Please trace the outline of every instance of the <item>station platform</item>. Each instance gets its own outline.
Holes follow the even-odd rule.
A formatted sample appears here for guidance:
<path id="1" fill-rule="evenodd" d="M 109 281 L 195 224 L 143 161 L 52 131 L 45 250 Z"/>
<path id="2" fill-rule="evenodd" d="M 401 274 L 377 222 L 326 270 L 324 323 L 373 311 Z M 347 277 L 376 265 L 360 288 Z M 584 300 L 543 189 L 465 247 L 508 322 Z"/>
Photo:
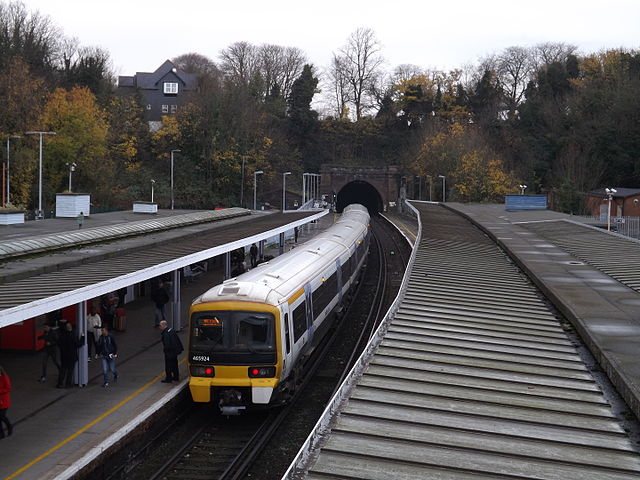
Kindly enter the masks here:
<path id="1" fill-rule="evenodd" d="M 154 305 L 148 297 L 142 297 L 126 304 L 126 329 L 122 332 L 112 332 L 118 345 L 117 369 L 119 373 L 118 381 L 104 388 L 100 359 L 89 362 L 89 383 L 85 388 L 56 389 L 57 369 L 49 361 L 47 382 L 40 383 L 42 353 L 0 350 L 0 363 L 6 370 L 12 380 L 11 405 L 6 414 L 14 426 L 13 435 L 0 440 L 0 479 L 70 479 L 110 447 L 141 425 L 157 411 L 168 407 L 174 399 L 188 388 L 185 353 L 180 356 L 181 383 L 166 384 L 160 382 L 164 377 L 164 359 L 159 328 L 154 328 Z M 223 280 L 222 262 L 217 262 L 214 268 L 190 282 L 181 284 L 182 323 L 184 326 L 191 300 Z M 303 242 L 335 222 L 335 215 L 326 215 L 317 221 L 300 229 L 298 243 Z M 265 255 L 278 256 L 278 245 L 265 249 Z M 186 350 L 188 342 L 187 330 L 178 333 Z M 294 238 L 289 238 L 284 251 L 294 247 Z M 118 222 L 120 213 L 113 217 Z M 178 412 L 166 412 L 170 415 Z"/>

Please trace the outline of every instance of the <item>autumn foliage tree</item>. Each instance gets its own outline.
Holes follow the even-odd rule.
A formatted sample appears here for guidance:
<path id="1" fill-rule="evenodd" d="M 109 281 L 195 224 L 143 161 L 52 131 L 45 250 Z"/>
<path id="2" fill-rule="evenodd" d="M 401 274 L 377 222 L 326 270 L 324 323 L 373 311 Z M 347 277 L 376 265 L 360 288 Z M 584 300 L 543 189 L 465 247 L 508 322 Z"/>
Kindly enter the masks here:
<path id="1" fill-rule="evenodd" d="M 114 163 L 107 153 L 108 126 L 105 112 L 97 105 L 95 97 L 87 87 L 77 87 L 70 90 L 56 89 L 49 97 L 39 121 L 40 128 L 56 132 L 55 136 L 47 139 L 47 158 L 45 166 L 46 188 L 44 192 L 50 204 L 53 199 L 53 194 L 67 189 L 68 164 L 76 163 L 77 167 L 73 175 L 74 183 L 73 190 L 91 193 L 97 202 L 106 202 L 110 196 L 117 192 L 114 183 Z"/>

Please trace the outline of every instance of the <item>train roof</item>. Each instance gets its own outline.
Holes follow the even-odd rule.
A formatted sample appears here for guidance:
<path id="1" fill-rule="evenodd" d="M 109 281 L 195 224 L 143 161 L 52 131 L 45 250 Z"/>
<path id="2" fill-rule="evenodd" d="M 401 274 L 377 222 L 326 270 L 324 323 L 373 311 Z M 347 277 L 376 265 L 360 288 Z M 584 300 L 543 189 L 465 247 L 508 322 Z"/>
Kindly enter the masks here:
<path id="1" fill-rule="evenodd" d="M 225 282 L 210 289 L 194 300 L 193 304 L 217 301 L 237 301 L 258 302 L 278 305 L 285 299 L 290 297 L 312 278 L 320 274 L 334 264 L 337 257 L 357 244 L 366 234 L 369 223 L 368 210 L 360 205 L 351 205 L 345 209 L 342 215 L 331 227 L 290 251 L 260 265 L 246 273 Z"/>

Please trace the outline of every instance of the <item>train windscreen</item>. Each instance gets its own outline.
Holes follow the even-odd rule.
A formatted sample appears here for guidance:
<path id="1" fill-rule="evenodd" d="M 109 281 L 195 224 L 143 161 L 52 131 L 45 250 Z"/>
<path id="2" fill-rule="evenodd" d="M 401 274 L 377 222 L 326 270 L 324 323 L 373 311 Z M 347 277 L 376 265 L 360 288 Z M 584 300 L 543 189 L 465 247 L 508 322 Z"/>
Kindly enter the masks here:
<path id="1" fill-rule="evenodd" d="M 276 363 L 275 319 L 273 314 L 265 312 L 243 311 L 213 311 L 194 313 L 191 320 L 191 358 L 207 359 L 203 363 L 213 363 L 222 365 L 249 364 L 271 364 Z"/>

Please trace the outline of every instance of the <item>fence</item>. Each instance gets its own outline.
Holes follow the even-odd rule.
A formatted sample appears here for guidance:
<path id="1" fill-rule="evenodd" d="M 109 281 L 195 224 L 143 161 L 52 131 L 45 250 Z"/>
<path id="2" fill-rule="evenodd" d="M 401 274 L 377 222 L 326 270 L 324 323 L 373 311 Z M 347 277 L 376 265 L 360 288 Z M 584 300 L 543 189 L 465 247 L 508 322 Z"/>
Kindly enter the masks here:
<path id="1" fill-rule="evenodd" d="M 640 239 L 640 217 L 626 216 L 615 217 L 611 216 L 611 230 L 628 237 L 636 239 Z M 592 224 L 605 225 L 607 224 L 607 220 L 606 216 L 580 216 L 579 218 L 584 220 Z"/>

